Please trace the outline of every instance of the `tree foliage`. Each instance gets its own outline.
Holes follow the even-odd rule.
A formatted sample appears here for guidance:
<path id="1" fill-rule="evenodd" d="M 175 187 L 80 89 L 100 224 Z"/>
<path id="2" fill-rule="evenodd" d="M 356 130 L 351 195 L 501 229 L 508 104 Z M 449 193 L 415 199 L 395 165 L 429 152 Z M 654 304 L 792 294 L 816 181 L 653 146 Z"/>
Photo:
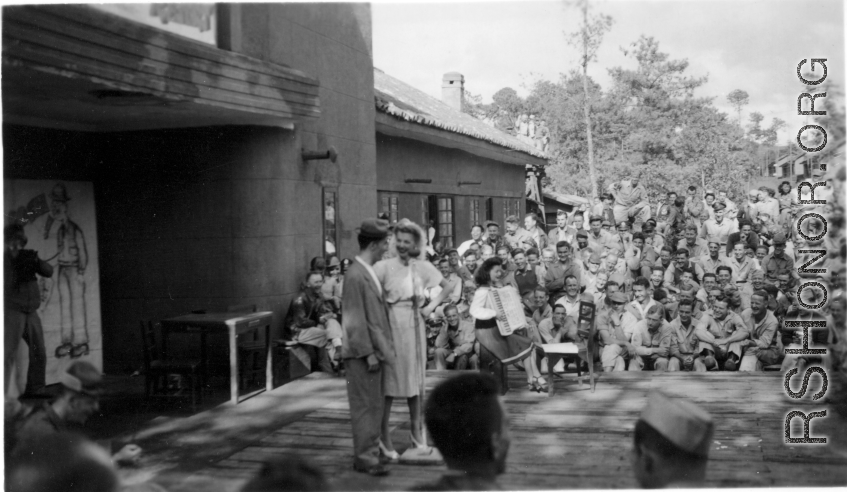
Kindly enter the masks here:
<path id="1" fill-rule="evenodd" d="M 738 121 L 717 109 L 712 98 L 694 96 L 695 90 L 707 82 L 707 78 L 693 76 L 688 72 L 689 64 L 686 59 L 675 59 L 661 50 L 655 38 L 643 36 L 621 51 L 636 63 L 631 67 L 615 67 L 608 70 L 613 83 L 605 89 L 588 76 L 586 81 L 595 159 L 597 189 L 601 191 L 635 171 L 640 171 L 649 193 L 681 192 L 690 185 L 726 191 L 731 199 L 740 200 L 761 166 L 763 149 L 777 144 L 777 135 L 786 123 L 775 117 L 765 129 L 763 114 L 754 111 L 749 114 L 749 124 L 743 129 Z M 556 191 L 587 197 L 593 196 L 588 161 L 588 146 L 583 108 L 583 73 L 579 67 L 552 80 L 537 79 L 529 86 L 529 96 L 522 100 L 510 87 L 499 90 L 493 104 L 501 114 L 534 114 L 548 123 L 550 141 L 546 185 Z M 826 128 L 829 139 L 844 138 L 844 95 L 835 86 L 821 84 L 815 91 L 827 90 L 826 116 L 815 116 L 814 120 Z M 729 102 L 743 106 L 750 96 L 739 89 Z"/>
<path id="2" fill-rule="evenodd" d="M 727 100 L 733 107 L 736 111 L 738 120 L 739 127 L 741 124 L 741 112 L 744 106 L 746 106 L 749 102 L 749 95 L 747 92 L 740 89 L 736 89 L 727 95 Z"/>
<path id="3" fill-rule="evenodd" d="M 731 198 L 740 196 L 757 167 L 752 164 L 755 157 L 741 129 L 713 106 L 713 99 L 694 97 L 694 91 L 706 82 L 707 78 L 688 75 L 689 62 L 684 59 L 675 59 L 660 50 L 659 44 L 654 38 L 643 36 L 621 51 L 636 62 L 635 68 L 614 67 L 608 71 L 613 83 L 607 91 L 588 78 L 592 130 L 597 166 L 596 170 L 598 189 L 603 190 L 633 172 L 639 170 L 650 193 L 664 193 L 671 190 L 680 192 L 692 183 L 727 190 Z M 587 160 L 587 144 L 582 113 L 582 74 L 576 70 L 561 75 L 558 81 L 536 80 L 525 102 L 527 110 L 538 114 L 547 121 L 550 129 L 551 157 L 547 172 L 551 187 L 557 191 L 591 197 L 591 185 Z"/>

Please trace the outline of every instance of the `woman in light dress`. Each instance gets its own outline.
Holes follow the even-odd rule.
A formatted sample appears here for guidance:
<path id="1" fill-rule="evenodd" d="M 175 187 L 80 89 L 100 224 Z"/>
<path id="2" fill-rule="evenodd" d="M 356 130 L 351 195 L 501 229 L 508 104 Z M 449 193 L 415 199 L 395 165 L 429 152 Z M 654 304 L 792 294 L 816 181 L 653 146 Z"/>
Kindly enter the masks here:
<path id="1" fill-rule="evenodd" d="M 386 300 L 390 307 L 389 316 L 397 360 L 393 366 L 387 366 L 384 375 L 384 382 L 386 398 L 380 445 L 381 452 L 393 462 L 399 458 L 390 436 L 389 416 L 394 398 L 405 397 L 408 403 L 411 420 L 411 443 L 417 447 L 427 447 L 421 436 L 421 410 L 420 393 L 425 375 L 426 353 L 425 333 L 426 327 L 424 320 L 449 293 L 449 284 L 433 264 L 417 257 L 424 258 L 426 241 L 423 230 L 417 225 L 407 219 L 402 219 L 394 228 L 394 255 L 375 264 L 374 269 L 384 289 Z M 443 291 L 424 307 L 424 290 L 440 285 Z"/>

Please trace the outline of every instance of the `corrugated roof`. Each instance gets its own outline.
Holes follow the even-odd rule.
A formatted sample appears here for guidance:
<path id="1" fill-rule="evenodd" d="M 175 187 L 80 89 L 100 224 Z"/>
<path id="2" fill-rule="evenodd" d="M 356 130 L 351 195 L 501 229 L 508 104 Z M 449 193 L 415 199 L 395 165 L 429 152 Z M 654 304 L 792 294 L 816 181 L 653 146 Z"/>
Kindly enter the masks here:
<path id="1" fill-rule="evenodd" d="M 374 73 L 374 83 L 376 106 L 377 110 L 400 119 L 471 137 L 527 154 L 537 158 L 546 159 L 546 154 L 528 144 L 469 115 L 456 110 L 439 100 L 375 68 Z"/>
<path id="2" fill-rule="evenodd" d="M 568 194 L 559 193 L 545 190 L 543 193 L 544 197 L 558 202 L 567 205 L 572 206 L 576 206 L 589 203 L 588 199 L 579 196 Z"/>

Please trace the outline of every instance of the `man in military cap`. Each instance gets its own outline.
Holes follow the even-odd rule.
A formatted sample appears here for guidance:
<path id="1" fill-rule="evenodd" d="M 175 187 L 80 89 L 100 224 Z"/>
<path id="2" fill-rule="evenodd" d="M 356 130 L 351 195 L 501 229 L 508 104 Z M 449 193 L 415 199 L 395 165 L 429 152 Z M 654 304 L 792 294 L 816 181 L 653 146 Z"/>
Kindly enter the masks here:
<path id="1" fill-rule="evenodd" d="M 724 218 L 726 206 L 719 202 L 714 204 L 714 217 L 704 222 L 700 230 L 700 236 L 704 239 L 717 241 L 725 250 L 729 235 L 737 231 L 737 221 Z M 725 255 L 725 251 L 720 254 Z"/>
<path id="2" fill-rule="evenodd" d="M 644 222 L 642 229 L 642 233 L 644 234 L 645 244 L 650 245 L 657 253 L 664 245 L 664 235 L 657 231 L 657 222 L 652 217 Z"/>
<path id="3" fill-rule="evenodd" d="M 714 424 L 710 415 L 700 407 L 682 398 L 670 398 L 658 391 L 653 391 L 648 397 L 647 404 L 635 426 L 632 460 L 636 478 L 642 488 L 694 488 L 703 486 L 708 460 L 708 454 L 714 432 Z"/>
<path id="4" fill-rule="evenodd" d="M 75 361 L 59 377 L 62 388 L 61 394 L 52 402 L 44 405 L 23 418 L 14 435 L 14 446 L 25 446 L 32 442 L 36 442 L 47 436 L 69 431 L 80 430 L 90 417 L 99 411 L 99 399 L 103 392 L 102 373 L 87 361 Z M 118 464 L 135 464 L 140 457 L 141 449 L 135 444 L 127 444 L 111 457 Z"/>
<path id="5" fill-rule="evenodd" d="M 588 232 L 584 230 L 578 230 L 576 238 L 577 244 L 575 250 L 577 251 L 581 251 L 589 248 Z"/>
<path id="6" fill-rule="evenodd" d="M 381 424 L 385 400 L 382 381 L 385 365 L 394 363 L 394 351 L 389 320 L 389 313 L 382 287 L 372 265 L 382 257 L 387 248 L 388 222 L 380 219 L 368 219 L 362 223 L 357 236 L 360 251 L 346 273 L 343 294 L 344 314 L 341 325 L 345 342 L 341 350 L 341 354 L 345 362 L 348 395 L 353 433 L 354 455 L 354 470 L 376 476 L 386 475 L 389 471 L 379 462 Z"/>
<path id="7" fill-rule="evenodd" d="M 602 254 L 607 250 L 614 247 L 615 241 L 614 237 L 610 232 L 602 230 L 603 217 L 597 215 L 592 215 L 589 219 L 589 231 L 587 235 L 588 245 L 596 252 Z"/>
<path id="8" fill-rule="evenodd" d="M 785 234 L 779 232 L 774 235 L 773 240 L 773 252 L 762 259 L 761 264 L 761 269 L 765 275 L 765 280 L 769 283 L 776 284 L 778 273 L 789 272 L 793 279 L 800 279 L 794 267 L 794 261 L 785 253 L 786 239 Z"/>
<path id="9" fill-rule="evenodd" d="M 599 275 L 606 275 L 605 271 L 601 269 L 602 263 L 602 259 L 600 253 L 597 251 L 593 251 L 587 260 L 584 265 L 583 275 L 581 280 L 584 287 L 584 293 L 593 295 L 598 292 L 597 285 L 597 280 Z M 600 289 L 604 288 L 600 285 Z"/>
<path id="10" fill-rule="evenodd" d="M 623 324 L 623 317 L 628 299 L 624 293 L 615 290 L 607 293 L 607 298 L 608 309 L 600 309 L 595 322 L 602 347 L 601 352 L 601 363 L 605 372 L 623 371 L 636 355 L 636 350 L 631 341 L 633 335 L 634 323 Z"/>

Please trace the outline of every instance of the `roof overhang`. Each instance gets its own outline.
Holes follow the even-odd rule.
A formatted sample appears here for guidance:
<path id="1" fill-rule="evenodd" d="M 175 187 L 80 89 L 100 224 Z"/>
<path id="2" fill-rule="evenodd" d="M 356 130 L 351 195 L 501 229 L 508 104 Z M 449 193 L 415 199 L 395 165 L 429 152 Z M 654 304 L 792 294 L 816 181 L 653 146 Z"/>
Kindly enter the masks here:
<path id="1" fill-rule="evenodd" d="M 542 194 L 544 199 L 547 199 L 568 206 L 577 206 L 590 203 L 588 199 L 574 195 L 559 193 L 548 191 L 544 191 Z"/>
<path id="2" fill-rule="evenodd" d="M 222 125 L 257 125 L 293 128 L 294 122 L 317 119 L 320 115 L 317 80 L 297 70 L 259 60 L 192 40 L 82 5 L 9 6 L 3 9 L 2 85 L 3 119 L 8 123 L 88 131 L 118 131 Z"/>
<path id="3" fill-rule="evenodd" d="M 388 136 L 412 139 L 441 147 L 452 148 L 465 151 L 477 156 L 505 163 L 523 166 L 527 164 L 546 165 L 546 160 L 474 138 L 456 133 L 400 119 L 376 110 L 376 132 Z"/>

